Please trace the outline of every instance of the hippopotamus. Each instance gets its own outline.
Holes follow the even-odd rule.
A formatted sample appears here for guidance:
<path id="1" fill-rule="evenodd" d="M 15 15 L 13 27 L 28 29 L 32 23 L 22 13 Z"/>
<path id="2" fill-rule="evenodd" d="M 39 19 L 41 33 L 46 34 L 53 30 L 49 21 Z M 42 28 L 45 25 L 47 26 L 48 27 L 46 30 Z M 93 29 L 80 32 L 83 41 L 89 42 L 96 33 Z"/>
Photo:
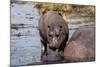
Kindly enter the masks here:
<path id="1" fill-rule="evenodd" d="M 75 61 L 91 61 L 95 60 L 95 32 L 94 28 L 88 27 L 82 26 L 84 27 L 79 27 L 79 29 L 74 32 L 71 38 L 70 40 L 69 38 L 69 41 L 64 50 L 64 59 L 68 60 L 66 61 L 72 61 L 70 62 Z"/>
<path id="2" fill-rule="evenodd" d="M 56 11 L 48 11 L 44 13 L 40 16 L 39 25 L 39 31 L 41 39 L 41 43 L 43 44 L 44 48 L 44 53 L 47 55 L 48 54 L 47 49 L 51 49 L 55 51 L 56 50 L 58 50 L 58 52 L 63 51 L 64 51 L 65 46 L 67 41 L 68 41 L 69 31 L 67 22 L 65 21 L 61 15 L 61 14 Z"/>

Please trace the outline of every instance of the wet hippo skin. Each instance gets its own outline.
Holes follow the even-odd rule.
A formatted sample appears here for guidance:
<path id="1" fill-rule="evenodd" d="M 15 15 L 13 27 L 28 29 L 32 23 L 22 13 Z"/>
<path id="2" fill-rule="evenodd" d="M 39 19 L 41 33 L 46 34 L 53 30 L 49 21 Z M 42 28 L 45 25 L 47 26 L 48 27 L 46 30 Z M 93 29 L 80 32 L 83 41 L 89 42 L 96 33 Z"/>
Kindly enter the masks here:
<path id="1" fill-rule="evenodd" d="M 93 60 L 94 62 L 95 58 L 95 33 L 94 28 L 93 28 L 84 27 L 80 28 L 76 31 L 74 32 L 71 38 L 66 46 L 64 50 L 64 57 L 66 60 L 75 61 L 92 61 Z"/>
<path id="2" fill-rule="evenodd" d="M 49 11 L 41 15 L 39 22 L 39 32 L 41 37 L 41 41 L 44 46 L 44 54 L 45 52 L 47 56 L 47 48 L 53 50 L 54 51 L 58 50 L 58 52 L 63 51 L 65 47 L 66 43 L 68 40 L 69 33 L 67 21 L 66 23 L 65 20 L 63 18 L 58 12 L 54 11 Z"/>

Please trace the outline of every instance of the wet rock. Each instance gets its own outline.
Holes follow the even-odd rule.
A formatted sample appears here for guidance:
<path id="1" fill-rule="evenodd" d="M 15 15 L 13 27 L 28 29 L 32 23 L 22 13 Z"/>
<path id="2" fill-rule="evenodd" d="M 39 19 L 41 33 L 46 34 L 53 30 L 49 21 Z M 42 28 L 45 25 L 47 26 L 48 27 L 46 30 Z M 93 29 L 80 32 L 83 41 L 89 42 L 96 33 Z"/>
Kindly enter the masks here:
<path id="1" fill-rule="evenodd" d="M 17 35 L 16 33 L 16 36 L 20 37 L 21 35 L 20 31 Z"/>
<path id="2" fill-rule="evenodd" d="M 64 57 L 66 60 L 75 61 L 94 61 L 95 59 L 95 32 L 94 28 L 88 27 L 84 26 L 86 27 L 81 27 L 76 31 L 74 32 L 72 36 L 64 50 Z"/>
<path id="3" fill-rule="evenodd" d="M 30 13 L 26 13 L 26 15 L 32 15 Z"/>
<path id="4" fill-rule="evenodd" d="M 17 30 L 21 28 L 28 28 L 32 26 L 29 24 L 11 24 L 11 29 L 16 29 Z"/>
<path id="5" fill-rule="evenodd" d="M 16 29 L 24 27 L 25 24 L 11 24 L 11 29 Z"/>
<path id="6" fill-rule="evenodd" d="M 35 17 L 24 17 L 27 19 L 33 19 Z"/>

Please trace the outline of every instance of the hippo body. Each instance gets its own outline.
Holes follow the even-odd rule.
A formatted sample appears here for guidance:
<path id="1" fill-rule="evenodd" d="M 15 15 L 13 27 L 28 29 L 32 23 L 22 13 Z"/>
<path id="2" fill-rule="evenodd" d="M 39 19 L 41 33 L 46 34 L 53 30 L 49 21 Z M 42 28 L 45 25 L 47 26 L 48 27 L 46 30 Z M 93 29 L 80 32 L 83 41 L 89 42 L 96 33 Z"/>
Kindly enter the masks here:
<path id="1" fill-rule="evenodd" d="M 49 11 L 47 12 L 40 17 L 39 24 L 39 32 L 41 37 L 41 41 L 44 46 L 44 52 L 47 52 L 47 48 L 48 50 L 49 48 L 53 50 L 59 49 L 57 50 L 59 51 L 63 51 L 65 46 L 68 39 L 69 32 L 68 29 L 68 25 L 59 13 L 55 11 Z"/>
<path id="2" fill-rule="evenodd" d="M 91 61 L 95 60 L 95 33 L 94 28 L 83 27 L 81 28 L 80 28 L 76 31 L 74 32 L 72 36 L 64 50 L 64 57 L 66 60 L 75 61 Z"/>

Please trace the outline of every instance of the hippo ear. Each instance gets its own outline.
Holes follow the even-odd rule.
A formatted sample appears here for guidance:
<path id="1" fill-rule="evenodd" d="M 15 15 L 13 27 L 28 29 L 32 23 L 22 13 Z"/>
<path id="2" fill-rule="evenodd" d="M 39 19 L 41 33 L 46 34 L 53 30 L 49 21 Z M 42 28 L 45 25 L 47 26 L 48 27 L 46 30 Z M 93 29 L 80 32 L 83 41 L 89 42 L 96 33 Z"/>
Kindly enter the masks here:
<path id="1" fill-rule="evenodd" d="M 50 28 L 50 25 L 48 25 L 48 28 Z"/>
<path id="2" fill-rule="evenodd" d="M 57 13 L 61 16 L 63 15 L 59 12 Z"/>
<path id="3" fill-rule="evenodd" d="M 41 9 L 39 12 L 40 15 L 44 15 L 47 11 L 46 9 Z"/>

